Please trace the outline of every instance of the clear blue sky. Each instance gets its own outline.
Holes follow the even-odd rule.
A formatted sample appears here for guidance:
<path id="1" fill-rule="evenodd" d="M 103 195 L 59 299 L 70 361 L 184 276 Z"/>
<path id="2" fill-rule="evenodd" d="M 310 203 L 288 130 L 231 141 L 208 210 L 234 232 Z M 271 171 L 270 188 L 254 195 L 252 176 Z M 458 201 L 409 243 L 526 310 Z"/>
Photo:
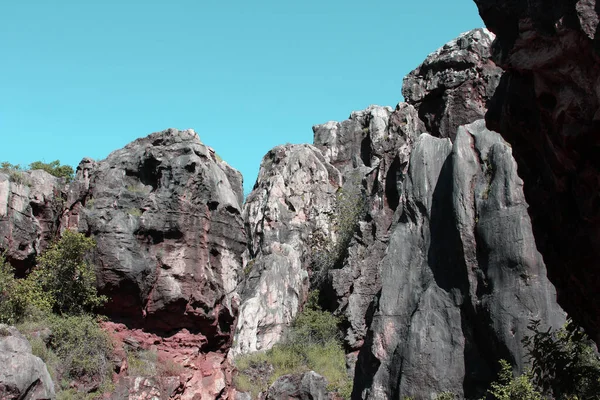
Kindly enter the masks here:
<path id="1" fill-rule="evenodd" d="M 369 1 L 309 0 L 232 1 L 172 0 L 0 0 L 0 161 L 25 164 L 38 160 L 49 162 L 55 159 L 75 167 L 85 155 L 99 160 L 136 138 L 171 127 L 196 130 L 204 143 L 216 149 L 223 159 L 243 173 L 246 193 L 253 186 L 262 156 L 276 144 L 312 142 L 312 125 L 347 118 L 351 112 L 375 104 L 393 106 L 401 100 L 402 78 L 424 60 L 426 55 L 463 32 L 483 25 L 472 0 Z"/>

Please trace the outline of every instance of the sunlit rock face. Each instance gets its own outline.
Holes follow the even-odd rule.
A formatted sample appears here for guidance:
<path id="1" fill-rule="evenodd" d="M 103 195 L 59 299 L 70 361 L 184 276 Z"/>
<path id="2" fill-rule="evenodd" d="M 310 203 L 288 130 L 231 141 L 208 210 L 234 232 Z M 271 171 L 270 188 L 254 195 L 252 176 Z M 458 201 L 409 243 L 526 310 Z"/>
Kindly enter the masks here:
<path id="1" fill-rule="evenodd" d="M 310 145 L 286 145 L 273 148 L 263 159 L 256 184 L 244 207 L 244 218 L 249 240 L 249 247 L 245 269 L 246 279 L 238 290 L 241 300 L 234 342 L 230 355 L 234 356 L 244 353 L 269 349 L 282 338 L 285 330 L 297 314 L 306 298 L 309 287 L 308 265 L 312 246 L 316 245 L 316 237 L 329 241 L 333 233 L 330 223 L 337 191 L 343 181 L 339 171 L 328 162 L 318 149 Z"/>
<path id="2" fill-rule="evenodd" d="M 497 133 L 487 130 L 482 119 L 487 102 L 492 95 L 502 71 L 489 60 L 493 34 L 481 29 L 466 33 L 434 53 L 405 80 L 404 93 L 409 103 L 401 103 L 395 108 L 374 106 L 351 114 L 344 122 L 331 121 L 314 127 L 314 146 L 294 145 L 276 147 L 264 158 L 255 188 L 243 210 L 250 242 L 245 283 L 240 286 L 242 302 L 232 355 L 267 349 L 284 337 L 286 325 L 300 309 L 310 281 L 319 270 L 318 245 L 313 241 L 315 236 L 334 242 L 344 241 L 343 251 L 332 253 L 326 280 L 320 283 L 322 305 L 344 318 L 344 346 L 349 349 L 348 364 L 355 375 L 354 397 L 378 399 L 410 397 L 425 399 L 447 390 L 466 397 L 482 396 L 494 377 L 500 357 L 512 361 L 520 372 L 524 367 L 524 350 L 521 342 L 530 319 L 537 318 L 554 327 L 562 326 L 565 314 L 556 303 L 554 287 L 547 281 L 544 263 L 535 246 L 520 178 L 509 146 Z M 340 212 L 346 193 L 360 199 L 361 211 L 349 237 L 340 232 Z M 309 197 L 307 192 L 320 193 L 318 198 Z"/>
<path id="3" fill-rule="evenodd" d="M 424 122 L 429 133 L 439 137 L 449 137 L 454 140 L 458 127 L 484 117 L 487 107 L 487 103 L 492 96 L 499 82 L 502 71 L 490 58 L 492 45 L 495 35 L 486 29 L 475 29 L 461 35 L 429 55 L 421 65 L 404 78 L 402 93 L 406 102 L 416 107 L 420 117 Z"/>
<path id="4" fill-rule="evenodd" d="M 525 182 L 525 195 L 530 206 L 529 212 L 537 245 L 547 264 L 549 277 L 557 287 L 559 303 L 598 341 L 600 330 L 600 313 L 597 296 L 600 285 L 600 181 L 599 122 L 600 93 L 599 89 L 600 69 L 597 2 L 588 0 L 511 2 L 490 0 L 476 0 L 479 11 L 488 28 L 497 35 L 493 51 L 494 61 L 505 70 L 486 117 L 487 127 L 501 133 L 512 146 L 521 176 Z"/>
<path id="5" fill-rule="evenodd" d="M 24 171 L 0 172 L 0 251 L 5 252 L 5 257 L 16 269 L 18 274 L 23 274 L 34 265 L 35 256 L 48 246 L 56 233 L 63 210 L 66 196 L 64 180 L 55 177 L 42 170 L 35 170 L 31 171 Z"/>
<path id="6" fill-rule="evenodd" d="M 499 135 L 486 129 L 482 119 L 459 129 L 454 143 L 425 134 L 419 137 L 411 154 L 403 195 L 403 212 L 392 232 L 386 254 L 381 263 L 381 289 L 366 345 L 360 353 L 355 383 L 355 395 L 372 399 L 388 399 L 406 396 L 425 399 L 447 390 L 467 398 L 480 397 L 493 377 L 498 358 L 508 359 L 522 371 L 526 360 L 521 340 L 526 333 L 530 318 L 540 319 L 551 326 L 558 327 L 564 322 L 564 314 L 556 303 L 554 289 L 547 279 L 543 261 L 535 246 L 522 189 L 510 148 Z"/>
<path id="7" fill-rule="evenodd" d="M 348 210 L 360 206 L 365 209 L 354 227 L 355 231 L 348 243 L 347 250 L 341 254 L 336 268 L 330 270 L 328 294 L 331 308 L 344 317 L 347 322 L 344 333 L 347 346 L 355 353 L 362 347 L 368 327 L 369 308 L 375 296 L 381 288 L 379 263 L 385 254 L 389 240 L 389 231 L 401 201 L 402 184 L 413 142 L 425 129 L 414 107 L 401 102 L 395 110 L 389 107 L 372 106 L 362 111 L 353 112 L 348 120 L 317 125 L 313 128 L 315 144 L 343 174 L 346 183 L 343 189 L 347 196 L 343 200 L 342 208 Z M 343 211 L 338 217 L 345 218 Z"/>
<path id="8" fill-rule="evenodd" d="M 207 349 L 217 349 L 228 344 L 236 311 L 236 305 L 232 294 L 242 276 L 241 265 L 246 243 L 241 211 L 242 194 L 241 175 L 217 157 L 213 150 L 202 144 L 195 132 L 170 129 L 135 141 L 98 162 L 84 160 L 79 166 L 69 199 L 69 212 L 63 223 L 93 236 L 97 244 L 92 260 L 98 268 L 99 289 L 110 298 L 105 310 L 111 317 L 122 318 L 131 325 L 157 331 L 169 331 L 185 328 L 208 338 L 204 345 Z"/>

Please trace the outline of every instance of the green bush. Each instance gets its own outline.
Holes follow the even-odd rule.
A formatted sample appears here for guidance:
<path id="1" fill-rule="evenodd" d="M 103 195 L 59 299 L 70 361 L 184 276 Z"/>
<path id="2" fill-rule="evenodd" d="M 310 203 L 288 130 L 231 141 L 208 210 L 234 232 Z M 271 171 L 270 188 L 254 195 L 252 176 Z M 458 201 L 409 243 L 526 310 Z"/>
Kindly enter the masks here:
<path id="1" fill-rule="evenodd" d="M 95 245 L 92 239 L 86 238 L 83 234 L 67 230 L 59 240 L 48 248 L 38 259 L 37 265 L 27 277 L 22 279 L 15 279 L 12 267 L 5 261 L 4 257 L 0 257 L 0 314 L 0 322 L 12 324 L 19 322 L 38 313 L 42 315 L 49 313 L 53 309 L 59 313 L 72 314 L 80 314 L 84 312 L 91 311 L 102 304 L 107 299 L 97 294 L 95 272 L 93 266 L 86 262 L 85 256 Z"/>
<path id="2" fill-rule="evenodd" d="M 128 374 L 129 376 L 152 377 L 157 375 L 157 371 L 158 357 L 156 352 L 145 350 L 139 351 L 128 351 L 127 356 Z"/>
<path id="3" fill-rule="evenodd" d="M 504 360 L 500 360 L 501 369 L 498 376 L 498 380 L 491 384 L 491 388 L 487 391 L 494 399 L 501 400 L 543 400 L 541 393 L 536 390 L 535 386 L 532 382 L 532 378 L 530 374 L 525 374 L 515 378 L 513 378 L 512 369 L 509 363 Z"/>
<path id="4" fill-rule="evenodd" d="M 90 399 L 98 397 L 103 393 L 111 390 L 112 380 L 111 376 L 112 366 L 110 361 L 113 349 L 112 341 L 106 332 L 101 329 L 97 317 L 90 315 L 64 316 L 49 314 L 42 318 L 29 319 L 17 325 L 18 329 L 28 338 L 32 346 L 32 353 L 42 359 L 45 363 L 57 389 L 57 398 L 72 399 Z M 98 387 L 94 394 L 90 394 L 69 388 L 69 383 L 74 379 L 90 387 Z"/>
<path id="5" fill-rule="evenodd" d="M 540 320 L 531 320 L 529 328 L 533 335 L 524 337 L 523 342 L 528 350 L 528 355 L 532 363 L 533 380 L 537 386 L 541 388 L 544 394 L 551 395 L 556 399 L 570 399 L 576 397 L 581 400 L 592 399 L 597 399 L 600 392 L 600 361 L 591 342 L 581 327 L 577 326 L 572 320 L 568 318 L 566 326 L 556 332 L 551 329 L 545 330 L 540 330 Z"/>
<path id="6" fill-rule="evenodd" d="M 346 370 L 345 353 L 340 341 L 340 336 L 338 327 L 339 319 L 328 312 L 321 310 L 317 304 L 318 292 L 311 292 L 305 309 L 296 317 L 285 340 L 266 352 L 258 352 L 240 356 L 234 361 L 238 371 L 234 378 L 234 383 L 238 390 L 251 393 L 253 398 L 257 398 L 259 392 L 265 392 L 272 383 L 281 376 L 291 374 L 298 374 L 312 370 L 325 377 L 329 383 L 328 390 L 335 392 L 342 398 L 349 398 L 352 387 L 352 381 Z"/>
<path id="7" fill-rule="evenodd" d="M 44 291 L 52 296 L 54 311 L 65 314 L 79 314 L 93 310 L 105 302 L 107 298 L 98 295 L 96 285 L 96 277 L 94 267 L 85 260 L 86 255 L 95 245 L 93 239 L 85 237 L 82 233 L 66 230 L 61 238 L 39 257 L 37 266 L 28 278 L 34 279 L 39 282 Z"/>
<path id="8" fill-rule="evenodd" d="M 71 379 L 86 377 L 90 379 L 104 378 L 110 371 L 109 361 L 112 350 L 112 344 L 107 333 L 101 329 L 95 316 L 89 315 L 65 316 L 64 317 L 54 316 L 50 317 L 48 322 L 52 333 L 47 346 L 54 351 L 61 360 L 61 375 Z"/>
<path id="9" fill-rule="evenodd" d="M 321 310 L 318 304 L 319 291 L 317 290 L 311 292 L 304 310 L 298 314 L 292 324 L 292 327 L 285 342 L 291 345 L 302 346 L 317 344 L 324 345 L 331 341 L 337 342 L 340 338 L 340 334 L 338 326 L 340 322 L 339 318 L 332 315 L 331 313 Z"/>
<path id="10" fill-rule="evenodd" d="M 66 179 L 68 183 L 74 178 L 74 171 L 72 167 L 67 165 L 61 165 L 59 160 L 56 160 L 49 163 L 45 163 L 41 161 L 36 161 L 30 164 L 28 170 L 43 170 L 57 177 Z M 22 184 L 27 183 L 22 173 L 22 172 L 27 170 L 18 164 L 12 164 L 8 162 L 0 162 L 0 172 L 8 173 L 12 181 Z"/>
<path id="11" fill-rule="evenodd" d="M 8 324 L 15 324 L 28 317 L 31 318 L 39 314 L 45 315 L 51 311 L 53 303 L 53 299 L 51 295 L 43 290 L 41 283 L 31 276 L 24 279 L 15 279 L 13 268 L 6 262 L 4 257 L 0 255 L 0 322 Z"/>
<path id="12" fill-rule="evenodd" d="M 360 220 L 363 219 L 366 213 L 366 196 L 361 185 L 361 176 L 355 172 L 341 188 L 337 191 L 334 214 L 331 220 L 331 226 L 336 237 L 334 242 L 328 238 L 324 237 L 320 231 L 313 233 L 310 244 L 312 261 L 311 266 L 312 270 L 311 283 L 314 288 L 319 287 L 326 278 L 329 270 L 338 267 L 342 263 L 357 226 Z"/>

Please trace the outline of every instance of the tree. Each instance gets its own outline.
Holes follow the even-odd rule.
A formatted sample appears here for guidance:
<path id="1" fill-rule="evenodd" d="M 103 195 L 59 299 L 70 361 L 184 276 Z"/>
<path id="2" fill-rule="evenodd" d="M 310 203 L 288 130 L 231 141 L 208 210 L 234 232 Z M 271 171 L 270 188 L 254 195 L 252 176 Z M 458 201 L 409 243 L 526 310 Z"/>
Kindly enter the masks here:
<path id="1" fill-rule="evenodd" d="M 98 295 L 96 285 L 96 277 L 93 265 L 86 261 L 85 256 L 95 245 L 93 239 L 85 237 L 82 233 L 66 230 L 61 238 L 49 248 L 39 257 L 37 266 L 28 278 L 35 279 L 40 282 L 42 288 L 52 296 L 55 311 L 64 314 L 79 314 L 95 309 L 106 301 L 106 297 Z"/>

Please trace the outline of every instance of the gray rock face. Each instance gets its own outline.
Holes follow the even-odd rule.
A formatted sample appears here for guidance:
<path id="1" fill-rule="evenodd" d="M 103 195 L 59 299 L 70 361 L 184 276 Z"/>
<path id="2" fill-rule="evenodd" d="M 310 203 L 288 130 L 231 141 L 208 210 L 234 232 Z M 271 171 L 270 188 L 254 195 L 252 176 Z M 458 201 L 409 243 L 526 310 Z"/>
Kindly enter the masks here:
<path id="1" fill-rule="evenodd" d="M 354 395 L 372 399 L 403 398 L 427 399 L 444 391 L 451 391 L 460 398 L 480 397 L 493 376 L 498 358 L 506 358 L 522 370 L 524 357 L 521 341 L 530 318 L 538 318 L 557 328 L 564 322 L 563 311 L 556 305 L 554 289 L 547 279 L 543 262 L 534 244 L 522 187 L 510 149 L 496 133 L 487 130 L 481 120 L 460 129 L 454 143 L 425 134 L 420 136 L 412 152 L 404 189 L 403 212 L 392 234 L 386 255 L 381 264 L 382 288 L 371 327 L 372 333 L 360 355 L 356 373 Z"/>
<path id="2" fill-rule="evenodd" d="M 538 0 L 524 2 L 491 0 L 475 0 L 482 18 L 490 30 L 497 35 L 493 58 L 506 71 L 492 100 L 486 118 L 488 127 L 500 133 L 513 147 L 520 173 L 526 184 L 525 191 L 537 244 L 546 261 L 550 279 L 556 285 L 560 304 L 600 344 L 600 307 L 596 297 L 600 287 L 600 181 L 599 148 L 600 138 L 598 131 L 600 116 L 600 59 L 598 55 L 600 37 L 598 33 L 599 3 L 594 0 L 558 0 L 549 2 Z"/>
<path id="3" fill-rule="evenodd" d="M 32 171 L 17 171 L 9 173 L 0 173 L 0 251 L 5 251 L 7 259 L 17 270 L 21 274 L 33 266 L 34 259 L 49 243 L 58 229 L 59 222 L 64 205 L 64 182 L 42 170 L 34 170 Z"/>
<path id="4" fill-rule="evenodd" d="M 346 344 L 353 350 L 358 350 L 362 346 L 367 329 L 367 316 L 370 304 L 381 288 L 379 265 L 388 245 L 389 230 L 400 201 L 402 183 L 413 141 L 425 129 L 412 106 L 402 103 L 394 110 L 388 107 L 371 106 L 367 110 L 352 113 L 349 119 L 340 123 L 331 122 L 313 127 L 315 144 L 343 173 L 347 184 L 344 189 L 349 196 L 364 196 L 364 214 L 358 222 L 347 227 L 351 229 L 346 251 L 338 262 L 340 268 L 330 269 L 331 288 L 336 297 L 332 308 L 347 318 Z"/>
<path id="5" fill-rule="evenodd" d="M 404 78 L 402 92 L 406 102 L 418 109 L 419 115 L 432 135 L 440 137 L 449 137 L 454 140 L 458 127 L 484 117 L 487 108 L 486 104 L 493 94 L 499 82 L 502 70 L 491 61 L 491 48 L 495 35 L 486 29 L 475 29 L 459 36 L 428 56 L 420 66 Z"/>
<path id="6" fill-rule="evenodd" d="M 298 376 L 294 375 L 285 375 L 276 380 L 267 392 L 265 400 L 278 400 L 282 399 L 291 400 L 328 400 L 327 387 L 327 382 L 325 378 L 313 371 L 310 371 Z"/>
<path id="7" fill-rule="evenodd" d="M 275 147 L 263 159 L 255 188 L 248 198 L 244 208 L 244 217 L 249 238 L 249 253 L 245 268 L 247 279 L 238 290 L 241 296 L 241 303 L 234 342 L 230 355 L 235 356 L 242 353 L 269 349 L 281 338 L 287 325 L 292 321 L 306 298 L 309 285 L 308 266 L 311 249 L 317 238 L 324 240 L 333 240 L 330 222 L 337 190 L 341 185 L 342 178 L 340 172 L 330 164 L 317 148 L 309 145 L 288 145 Z"/>
<path id="8" fill-rule="evenodd" d="M 55 395 L 53 382 L 43 361 L 31 353 L 31 346 L 25 337 L 19 333 L 17 329 L 0 323 L 0 398 L 10 400 L 17 399 L 21 400 L 53 399 Z"/>
<path id="9" fill-rule="evenodd" d="M 63 223 L 94 236 L 97 243 L 93 262 L 97 265 L 100 290 L 111 298 L 105 309 L 109 315 L 123 318 L 131 324 L 153 330 L 164 331 L 185 328 L 209 338 L 207 347 L 218 348 L 229 342 L 236 305 L 231 303 L 233 292 L 241 278 L 241 256 L 247 246 L 241 212 L 242 192 L 240 174 L 217 157 L 213 150 L 203 145 L 195 132 L 170 129 L 135 141 L 99 162 L 84 160 L 79 166 L 68 202 L 69 212 Z"/>

